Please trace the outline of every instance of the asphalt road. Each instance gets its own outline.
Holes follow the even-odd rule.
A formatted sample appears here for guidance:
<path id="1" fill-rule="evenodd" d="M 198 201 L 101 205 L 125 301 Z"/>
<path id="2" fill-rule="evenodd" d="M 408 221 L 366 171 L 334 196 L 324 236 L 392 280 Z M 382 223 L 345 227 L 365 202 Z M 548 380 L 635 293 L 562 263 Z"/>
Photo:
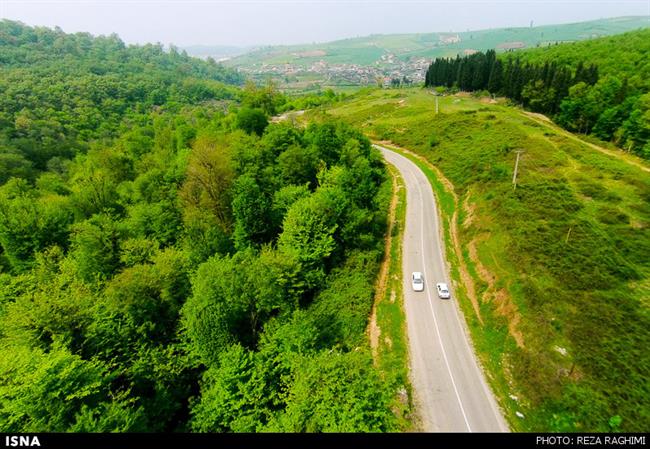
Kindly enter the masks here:
<path id="1" fill-rule="evenodd" d="M 439 226 L 435 199 L 430 185 L 424 173 L 410 160 L 388 149 L 375 145 L 382 152 L 385 159 L 399 170 L 404 180 L 407 193 L 406 222 L 403 246 L 403 290 L 409 342 L 411 380 L 418 410 L 421 417 L 423 430 L 429 432 L 506 432 L 508 428 L 488 387 L 469 342 L 465 323 L 457 304 L 448 273 Z M 424 274 L 425 288 L 423 292 L 415 292 L 411 285 L 411 274 L 415 270 Z M 451 298 L 445 300 L 437 297 L 436 282 L 446 282 L 450 289 Z"/>

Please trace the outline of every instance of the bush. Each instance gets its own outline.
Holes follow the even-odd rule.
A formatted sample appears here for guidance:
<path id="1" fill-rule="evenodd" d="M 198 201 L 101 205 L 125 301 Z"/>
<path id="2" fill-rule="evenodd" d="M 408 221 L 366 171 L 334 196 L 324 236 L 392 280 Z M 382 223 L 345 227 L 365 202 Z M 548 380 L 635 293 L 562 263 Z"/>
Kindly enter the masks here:
<path id="1" fill-rule="evenodd" d="M 262 109 L 246 107 L 242 107 L 237 113 L 236 118 L 236 124 L 237 128 L 241 129 L 250 134 L 256 133 L 260 137 L 269 123 L 266 115 Z"/>
<path id="2" fill-rule="evenodd" d="M 433 148 L 439 145 L 440 144 L 440 140 L 438 136 L 436 134 L 432 134 L 429 138 L 429 139 L 428 143 L 430 148 Z"/>

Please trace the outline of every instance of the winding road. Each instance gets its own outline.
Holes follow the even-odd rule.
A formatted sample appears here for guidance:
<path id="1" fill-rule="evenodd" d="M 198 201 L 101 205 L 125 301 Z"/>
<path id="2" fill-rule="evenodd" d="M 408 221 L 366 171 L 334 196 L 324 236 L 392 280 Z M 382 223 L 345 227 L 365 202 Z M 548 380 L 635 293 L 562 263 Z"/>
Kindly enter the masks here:
<path id="1" fill-rule="evenodd" d="M 435 200 L 430 184 L 424 173 L 409 159 L 381 146 L 374 145 L 389 163 L 396 167 L 403 177 L 407 193 L 406 222 L 404 233 L 403 252 L 404 305 L 408 331 L 411 378 L 417 408 L 421 417 L 423 430 L 429 432 L 507 432 L 508 428 L 490 391 L 469 342 L 469 337 L 454 295 L 445 260 Z M 417 293 L 411 287 L 410 274 L 417 270 L 424 274 L 425 290 Z M 435 286 L 436 282 L 447 282 L 451 292 L 451 299 L 443 300 L 438 298 Z"/>

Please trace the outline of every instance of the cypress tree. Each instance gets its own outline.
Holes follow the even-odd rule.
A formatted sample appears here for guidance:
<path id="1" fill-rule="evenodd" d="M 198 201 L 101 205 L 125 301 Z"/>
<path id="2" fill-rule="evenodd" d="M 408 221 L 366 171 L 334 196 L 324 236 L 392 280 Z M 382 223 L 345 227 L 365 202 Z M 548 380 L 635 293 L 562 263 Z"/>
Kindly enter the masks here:
<path id="1" fill-rule="evenodd" d="M 548 68 L 544 81 L 545 86 L 550 87 L 554 86 L 553 85 L 553 81 L 557 70 L 557 64 L 553 61 Z"/>
<path id="2" fill-rule="evenodd" d="M 592 63 L 586 73 L 585 80 L 588 84 L 593 85 L 597 84 L 598 78 L 598 69 L 596 65 L 593 64 Z"/>
<path id="3" fill-rule="evenodd" d="M 436 58 L 429 66 L 425 74 L 425 86 L 446 86 L 450 88 L 454 86 L 466 91 L 486 89 L 493 94 L 504 95 L 518 102 L 523 102 L 522 91 L 527 86 L 535 86 L 536 89 L 543 88 L 541 100 L 535 102 L 537 110 L 554 114 L 558 112 L 560 103 L 568 95 L 569 87 L 579 82 L 583 82 L 593 85 L 598 82 L 598 67 L 593 64 L 586 68 L 582 61 L 578 63 L 574 74 L 567 66 L 560 66 L 555 62 L 547 62 L 543 64 L 522 63 L 520 58 L 509 57 L 505 62 L 497 58 L 495 50 L 490 50 L 485 53 L 478 52 L 474 54 L 462 57 L 458 55 L 454 58 Z M 626 79 L 616 96 L 616 104 L 620 104 L 627 97 L 628 83 Z M 548 99 L 549 94 L 553 99 Z"/>
<path id="4" fill-rule="evenodd" d="M 484 73 L 484 69 L 485 63 L 479 61 L 474 63 L 471 86 L 471 90 L 480 90 L 486 88 L 484 79 L 483 81 Z"/>
<path id="5" fill-rule="evenodd" d="M 484 78 L 486 83 L 489 81 L 489 77 L 496 61 L 496 54 L 495 50 L 488 50 L 486 53 L 486 62 Z"/>
<path id="6" fill-rule="evenodd" d="M 552 86 L 555 91 L 555 95 L 551 110 L 552 113 L 556 113 L 559 109 L 560 103 L 568 94 L 569 87 L 571 83 L 571 74 L 569 70 L 565 68 L 559 68 L 556 72 L 553 81 Z"/>
<path id="7" fill-rule="evenodd" d="M 582 61 L 580 61 L 577 66 L 576 69 L 575 74 L 571 83 L 573 85 L 585 80 L 584 65 Z"/>
<path id="8" fill-rule="evenodd" d="M 524 75 L 522 65 L 521 67 L 519 58 L 517 58 L 513 67 L 512 77 L 511 98 L 517 101 L 521 101 L 521 93 L 524 83 Z"/>
<path id="9" fill-rule="evenodd" d="M 496 94 L 500 93 L 502 88 L 503 67 L 501 61 L 497 60 L 493 64 L 491 72 L 489 76 L 488 86 L 487 88 L 491 93 Z"/>
<path id="10" fill-rule="evenodd" d="M 462 63 L 462 78 L 460 81 L 461 87 L 463 90 L 472 91 L 473 72 L 472 68 L 471 61 L 465 59 Z"/>
<path id="11" fill-rule="evenodd" d="M 430 71 L 431 69 L 430 78 L 430 83 L 432 86 L 436 86 L 440 85 L 439 75 L 439 71 L 440 65 L 439 61 L 435 61 L 437 62 L 431 66 Z"/>
<path id="12" fill-rule="evenodd" d="M 447 87 L 451 87 L 457 82 L 458 60 L 452 61 L 453 60 L 448 60 L 446 64 L 447 76 Z"/>
<path id="13" fill-rule="evenodd" d="M 628 79 L 629 78 L 625 77 L 622 82 L 621 86 L 616 95 L 614 99 L 615 104 L 620 104 L 626 99 L 628 92 Z"/>
<path id="14" fill-rule="evenodd" d="M 548 74 L 550 70 L 550 66 L 548 62 L 545 62 L 545 63 L 541 71 L 540 75 L 538 79 L 541 79 L 544 83 L 545 87 L 548 87 L 547 78 L 548 80 Z"/>
<path id="15" fill-rule="evenodd" d="M 508 61 L 504 74 L 502 82 L 502 91 L 505 96 L 511 97 L 512 76 L 513 68 L 513 64 L 511 59 L 508 59 Z"/>

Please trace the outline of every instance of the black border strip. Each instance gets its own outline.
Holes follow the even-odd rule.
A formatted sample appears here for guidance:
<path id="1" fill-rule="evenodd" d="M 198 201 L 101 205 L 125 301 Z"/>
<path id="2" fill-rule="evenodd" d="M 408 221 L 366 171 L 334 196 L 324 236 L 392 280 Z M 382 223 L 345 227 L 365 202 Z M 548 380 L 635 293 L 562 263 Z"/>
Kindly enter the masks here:
<path id="1" fill-rule="evenodd" d="M 561 434 L 527 433 L 475 433 L 469 434 L 445 433 L 335 434 L 232 434 L 148 433 L 124 434 L 96 433 L 92 434 L 52 433 L 15 434 L 1 433 L 0 438 L 0 447 L 8 448 L 19 447 L 38 447 L 46 449 L 117 449 L 135 449 L 167 447 L 183 449 L 198 448 L 221 448 L 280 447 L 284 448 L 297 447 L 338 449 L 349 448 L 359 449 L 370 446 L 376 449 L 386 447 L 411 449 L 423 447 L 430 448 L 466 447 L 529 448 L 648 448 L 648 434 L 565 433 Z"/>

